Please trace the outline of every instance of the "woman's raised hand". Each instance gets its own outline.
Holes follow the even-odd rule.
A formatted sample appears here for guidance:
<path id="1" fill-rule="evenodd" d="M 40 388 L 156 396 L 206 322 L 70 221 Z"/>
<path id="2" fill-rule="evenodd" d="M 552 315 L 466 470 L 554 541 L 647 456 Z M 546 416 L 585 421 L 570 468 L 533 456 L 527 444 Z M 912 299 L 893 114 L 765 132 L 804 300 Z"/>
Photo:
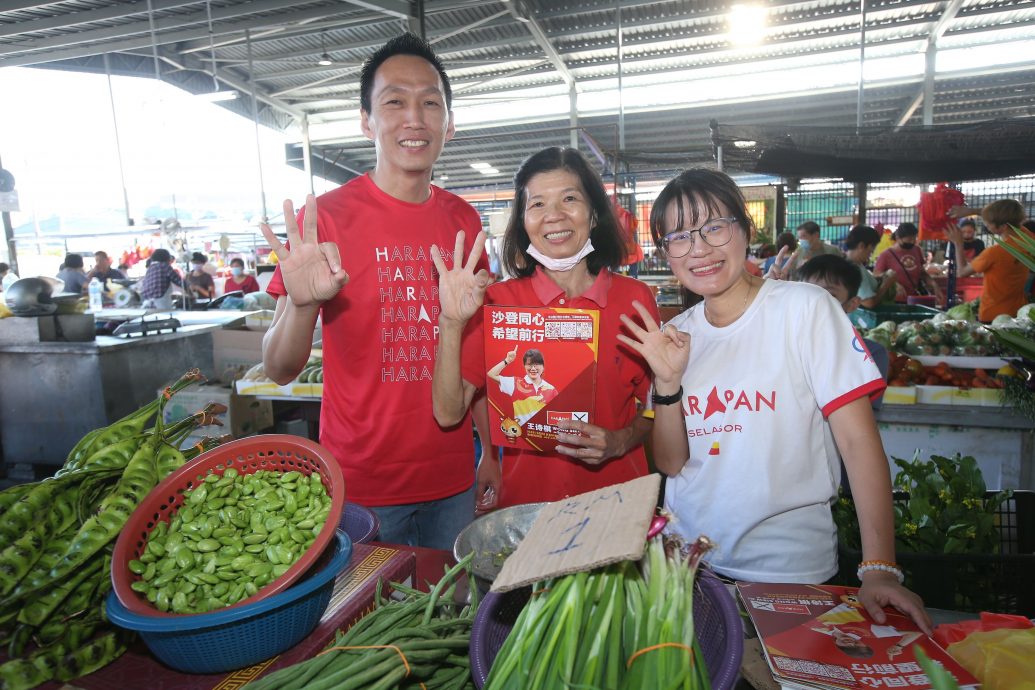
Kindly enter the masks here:
<path id="1" fill-rule="evenodd" d="M 793 257 L 788 257 L 789 248 L 785 244 L 780 250 L 776 256 L 774 261 L 765 277 L 771 279 L 782 280 L 788 278 L 789 268 L 791 264 L 790 259 Z"/>
<path id="2" fill-rule="evenodd" d="M 439 297 L 441 308 L 440 320 L 450 320 L 463 325 L 473 317 L 484 302 L 484 293 L 491 281 L 488 271 L 483 268 L 476 272 L 475 268 L 484 251 L 485 235 L 482 231 L 477 234 L 470 255 L 464 260 L 464 248 L 465 232 L 461 230 L 457 233 L 454 247 L 452 268 L 447 268 L 441 250 L 434 244 L 431 248 L 431 254 L 435 267 L 439 274 Z"/>
<path id="3" fill-rule="evenodd" d="M 318 305 L 334 297 L 349 280 L 348 274 L 343 270 L 337 245 L 332 242 L 319 242 L 317 235 L 317 204 L 314 196 L 310 193 L 306 199 L 302 233 L 299 232 L 295 211 L 291 200 L 285 200 L 283 205 L 285 226 L 290 249 L 281 243 L 267 223 L 260 224 L 261 231 L 278 258 L 285 289 L 291 302 L 297 307 Z"/>
<path id="4" fill-rule="evenodd" d="M 690 351 L 690 336 L 667 324 L 663 330 L 641 303 L 634 301 L 633 305 L 644 323 L 642 327 L 626 315 L 621 315 L 620 320 L 633 337 L 618 333 L 618 339 L 641 355 L 652 369 L 656 388 L 660 382 L 666 390 L 670 387 L 673 393 L 678 387 L 688 363 Z"/>

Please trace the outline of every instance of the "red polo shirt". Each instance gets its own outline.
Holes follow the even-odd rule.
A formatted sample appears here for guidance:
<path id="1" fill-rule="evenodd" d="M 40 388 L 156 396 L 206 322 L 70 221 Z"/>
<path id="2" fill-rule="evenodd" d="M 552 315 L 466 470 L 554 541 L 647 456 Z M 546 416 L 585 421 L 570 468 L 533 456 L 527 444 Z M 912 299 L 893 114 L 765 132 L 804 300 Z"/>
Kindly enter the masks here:
<path id="1" fill-rule="evenodd" d="M 650 311 L 656 321 L 660 320 L 654 297 L 650 289 L 640 281 L 602 270 L 586 293 L 571 299 L 540 269 L 530 278 L 509 280 L 489 286 L 484 304 L 595 309 L 600 310 L 600 328 L 595 395 L 595 417 L 598 425 L 613 431 L 627 427 L 639 413 L 637 401 L 646 401 L 651 380 L 649 367 L 637 354 L 619 342 L 616 336 L 621 330 L 620 314 L 626 314 L 638 322 L 639 318 L 631 303 L 635 299 Z M 645 475 L 648 471 L 643 445 L 595 467 L 560 455 L 549 455 L 504 448 L 503 475 L 499 501 L 499 507 L 532 502 L 553 501 Z M 486 370 L 484 351 L 483 338 L 480 332 L 472 337 L 462 354 L 463 378 L 480 389 L 485 386 Z"/>

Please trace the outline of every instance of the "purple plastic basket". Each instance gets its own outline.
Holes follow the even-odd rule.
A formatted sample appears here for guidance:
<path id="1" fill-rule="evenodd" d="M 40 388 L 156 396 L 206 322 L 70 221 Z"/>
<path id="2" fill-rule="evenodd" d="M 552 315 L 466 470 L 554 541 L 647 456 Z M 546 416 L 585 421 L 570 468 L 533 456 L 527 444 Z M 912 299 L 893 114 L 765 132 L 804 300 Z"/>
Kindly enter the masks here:
<path id="1" fill-rule="evenodd" d="M 347 533 L 353 543 L 367 543 L 374 540 L 378 535 L 380 523 L 376 514 L 371 510 L 358 504 L 346 502 L 338 527 Z"/>
<path id="2" fill-rule="evenodd" d="M 736 603 L 722 582 L 709 571 L 703 568 L 698 571 L 694 601 L 694 624 L 713 690 L 731 690 L 736 685 L 743 654 L 743 628 Z M 525 587 L 502 594 L 489 592 L 480 604 L 472 629 L 470 645 L 471 671 L 476 688 L 483 688 L 494 660 L 530 595 L 531 587 Z"/>

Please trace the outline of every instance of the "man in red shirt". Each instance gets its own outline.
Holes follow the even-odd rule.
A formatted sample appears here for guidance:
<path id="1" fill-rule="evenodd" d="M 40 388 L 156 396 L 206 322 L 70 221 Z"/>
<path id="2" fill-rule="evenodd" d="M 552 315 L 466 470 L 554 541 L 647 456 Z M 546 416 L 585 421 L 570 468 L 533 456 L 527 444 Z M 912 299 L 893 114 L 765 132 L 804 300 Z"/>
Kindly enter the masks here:
<path id="1" fill-rule="evenodd" d="M 267 291 L 278 298 L 274 319 L 264 341 L 264 372 L 280 384 L 292 380 L 308 361 L 316 319 L 322 316 L 324 379 L 320 440 L 342 465 L 347 500 L 371 507 L 381 519 L 381 541 L 450 549 L 457 534 L 474 516 L 474 446 L 469 416 L 450 428 L 439 428 L 432 413 L 431 382 L 439 330 L 438 284 L 430 252 L 431 245 L 449 245 L 462 228 L 472 240 L 482 228 L 479 214 L 462 199 L 430 184 L 433 167 L 445 143 L 454 136 L 450 85 L 441 63 L 423 40 L 406 33 L 388 42 L 365 62 L 361 74 L 361 127 L 376 147 L 375 169 L 316 199 L 307 196 L 300 232 L 290 200 L 284 204 L 288 249 L 263 225 L 263 233 L 281 261 Z M 482 429 L 487 428 L 485 401 L 473 411 Z M 488 266 L 483 252 L 479 264 Z"/>

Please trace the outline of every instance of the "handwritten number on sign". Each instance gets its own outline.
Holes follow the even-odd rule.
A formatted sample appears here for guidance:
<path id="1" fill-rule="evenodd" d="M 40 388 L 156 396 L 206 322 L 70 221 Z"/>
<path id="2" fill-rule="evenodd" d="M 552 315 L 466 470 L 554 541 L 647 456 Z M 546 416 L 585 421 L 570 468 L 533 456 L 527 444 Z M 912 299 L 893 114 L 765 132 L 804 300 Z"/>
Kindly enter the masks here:
<path id="1" fill-rule="evenodd" d="M 566 545 L 558 549 L 547 552 L 552 555 L 569 551 L 581 545 L 574 542 L 582 531 L 583 531 L 590 521 L 590 515 L 586 517 L 559 533 L 562 535 L 572 532 L 571 537 Z"/>

